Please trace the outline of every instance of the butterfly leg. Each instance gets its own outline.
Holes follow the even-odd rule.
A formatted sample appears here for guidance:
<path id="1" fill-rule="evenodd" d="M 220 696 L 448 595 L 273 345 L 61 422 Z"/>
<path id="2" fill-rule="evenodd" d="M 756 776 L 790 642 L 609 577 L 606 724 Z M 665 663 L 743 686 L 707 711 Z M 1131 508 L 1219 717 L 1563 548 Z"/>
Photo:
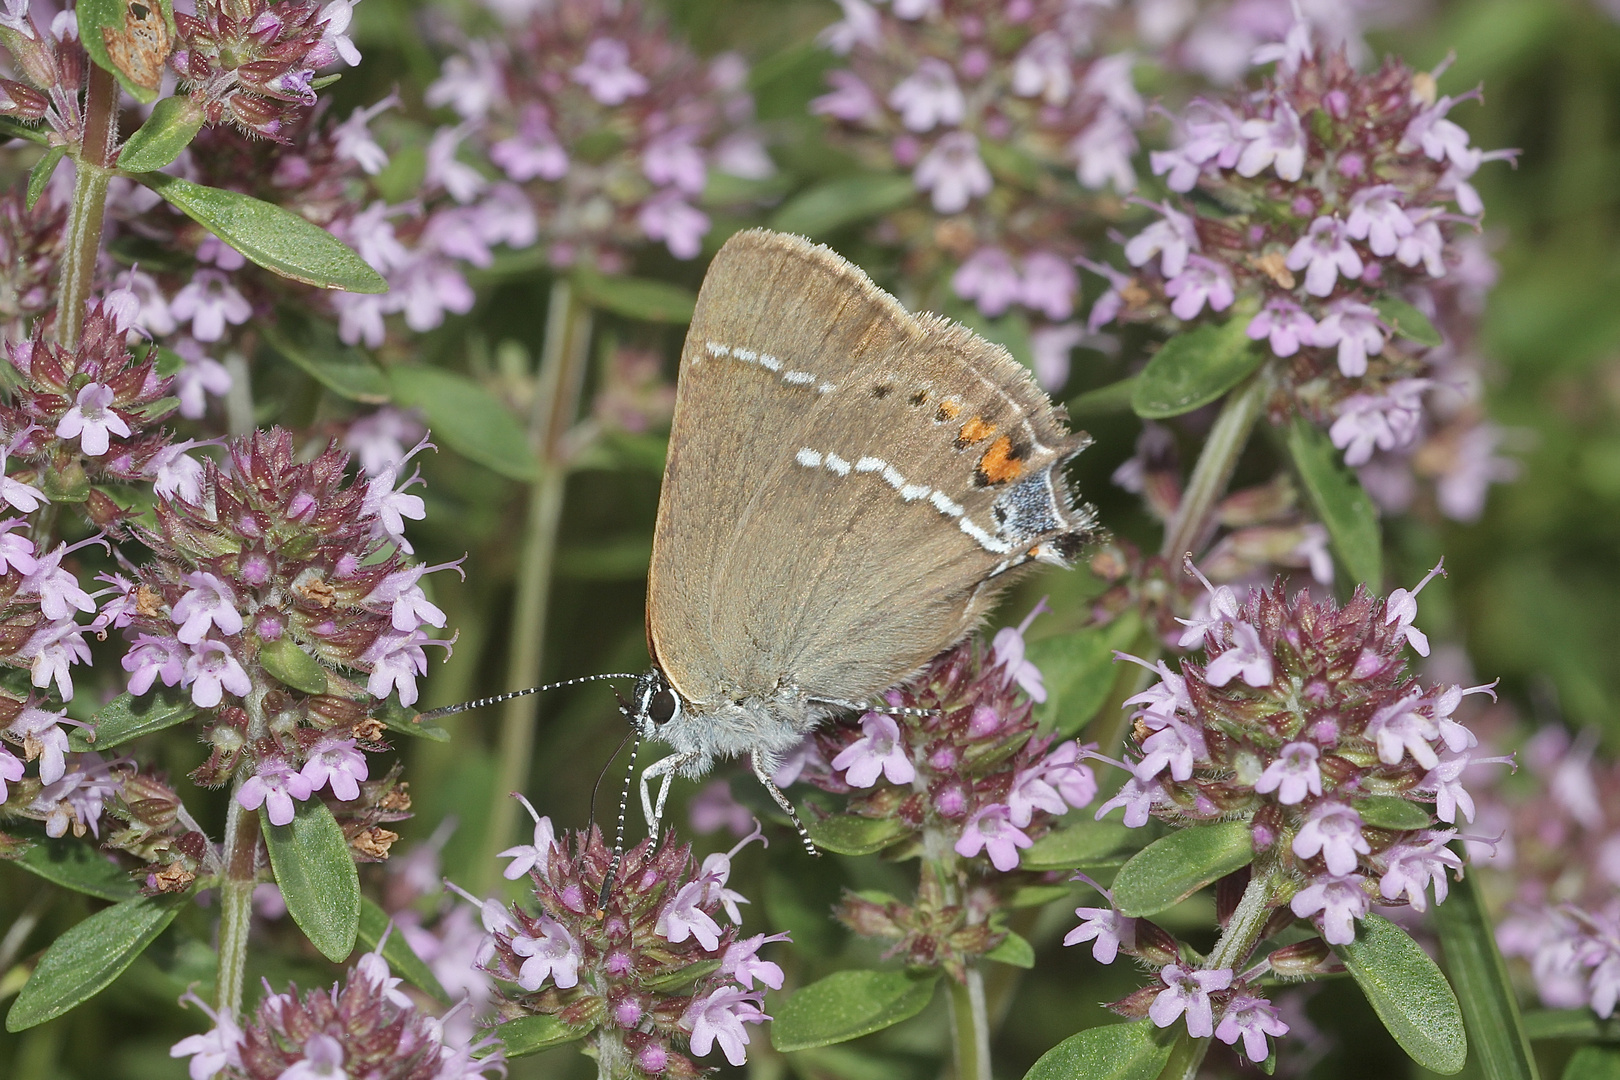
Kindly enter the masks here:
<path id="1" fill-rule="evenodd" d="M 659 833 L 662 816 L 674 774 L 699 757 L 697 753 L 678 753 L 656 761 L 642 772 L 640 778 L 640 794 L 650 838 L 656 840 Z M 651 796 L 650 782 L 658 777 L 662 780 L 655 804 Z"/>
<path id="2" fill-rule="evenodd" d="M 819 857 L 820 853 L 798 815 L 792 803 L 774 782 L 766 762 L 759 755 L 750 755 L 750 762 L 756 777 L 780 808 L 786 812 L 795 827 L 808 854 Z"/>

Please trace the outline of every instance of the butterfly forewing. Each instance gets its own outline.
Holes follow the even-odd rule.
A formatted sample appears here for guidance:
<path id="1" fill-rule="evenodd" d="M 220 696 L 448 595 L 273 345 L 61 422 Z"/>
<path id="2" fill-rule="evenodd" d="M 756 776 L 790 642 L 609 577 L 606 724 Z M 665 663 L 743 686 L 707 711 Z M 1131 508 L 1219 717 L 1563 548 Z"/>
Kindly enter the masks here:
<path id="1" fill-rule="evenodd" d="M 652 557 L 647 628 L 655 658 L 680 693 L 699 705 L 725 697 L 770 696 L 790 686 L 824 697 L 859 701 L 902 680 L 971 629 L 1008 577 L 1042 539 L 1085 532 L 1090 517 L 1071 509 L 1052 468 L 1085 443 L 1066 431 L 1034 381 L 1006 352 L 941 319 L 913 317 L 841 257 L 798 238 L 757 230 L 736 235 L 718 254 L 703 285 L 681 362 L 675 416 Z M 1016 488 L 1014 513 L 1035 524 L 1023 530 L 1003 525 Z"/>

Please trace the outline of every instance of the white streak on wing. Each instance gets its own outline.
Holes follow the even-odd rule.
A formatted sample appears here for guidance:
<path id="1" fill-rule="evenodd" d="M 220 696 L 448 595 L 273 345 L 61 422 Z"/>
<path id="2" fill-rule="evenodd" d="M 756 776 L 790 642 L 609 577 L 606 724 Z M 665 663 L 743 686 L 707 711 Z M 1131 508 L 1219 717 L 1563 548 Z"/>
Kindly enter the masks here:
<path id="1" fill-rule="evenodd" d="M 717 358 L 724 358 L 730 356 L 731 350 L 726 345 L 710 341 L 706 343 L 706 349 L 709 354 Z"/>
<path id="2" fill-rule="evenodd" d="M 758 354 L 754 351 L 750 349 L 740 348 L 732 348 L 732 355 L 736 358 L 743 361 L 751 363 L 756 362 L 758 358 Z"/>
<path id="3" fill-rule="evenodd" d="M 776 357 L 769 354 L 761 354 L 758 359 L 759 365 L 769 371 L 774 373 L 780 371 L 782 364 Z"/>
<path id="4" fill-rule="evenodd" d="M 810 385 L 816 381 L 816 376 L 808 372 L 800 371 L 788 371 L 781 376 L 783 381 L 794 385 Z"/>
<path id="5" fill-rule="evenodd" d="M 942 492 L 935 491 L 928 497 L 931 503 L 941 514 L 951 517 L 961 517 L 965 512 L 964 507 L 957 503 Z"/>
<path id="6" fill-rule="evenodd" d="M 839 476 L 847 476 L 851 470 L 851 464 L 834 453 L 828 452 L 825 456 L 825 467 Z"/>
<path id="7" fill-rule="evenodd" d="M 798 451 L 795 459 L 800 465 L 809 468 L 817 468 L 821 466 L 823 459 L 821 454 L 811 448 L 805 447 Z"/>
<path id="8" fill-rule="evenodd" d="M 958 527 L 965 533 L 979 543 L 981 547 L 990 552 L 998 554 L 1005 554 L 1012 550 L 1011 545 L 992 536 L 965 516 L 958 520 Z"/>
<path id="9" fill-rule="evenodd" d="M 822 382 L 816 388 L 818 393 L 824 394 L 833 392 L 836 388 L 835 384 L 828 382 Z"/>
<path id="10" fill-rule="evenodd" d="M 889 485 L 897 490 L 902 489 L 907 483 L 905 477 L 891 466 L 886 466 L 882 471 L 882 477 Z"/>
<path id="11" fill-rule="evenodd" d="M 859 459 L 854 466 L 855 472 L 864 473 L 880 472 L 889 467 L 888 463 L 879 458 L 866 456 Z"/>
<path id="12" fill-rule="evenodd" d="M 908 484 L 900 489 L 901 498 L 907 502 L 919 500 L 929 495 L 932 489 L 926 485 L 914 484 Z"/>

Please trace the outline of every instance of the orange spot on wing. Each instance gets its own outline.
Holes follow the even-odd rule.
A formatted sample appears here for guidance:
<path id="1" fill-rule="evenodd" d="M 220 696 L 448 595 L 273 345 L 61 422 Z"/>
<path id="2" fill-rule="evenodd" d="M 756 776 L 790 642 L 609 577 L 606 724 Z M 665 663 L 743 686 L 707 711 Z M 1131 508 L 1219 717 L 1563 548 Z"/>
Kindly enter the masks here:
<path id="1" fill-rule="evenodd" d="M 964 447 L 983 440 L 993 435 L 996 429 L 995 425 L 985 422 L 981 416 L 974 416 L 964 424 L 959 433 L 958 444 Z"/>
<path id="2" fill-rule="evenodd" d="M 978 471 L 987 484 L 999 484 L 1016 478 L 1023 473 L 1023 462 L 1014 456 L 1010 437 L 1003 435 L 994 441 L 979 459 Z"/>
<path id="3" fill-rule="evenodd" d="M 936 412 L 936 419 L 941 422 L 953 420 L 962 412 L 962 403 L 952 400 L 947 400 L 940 403 Z"/>

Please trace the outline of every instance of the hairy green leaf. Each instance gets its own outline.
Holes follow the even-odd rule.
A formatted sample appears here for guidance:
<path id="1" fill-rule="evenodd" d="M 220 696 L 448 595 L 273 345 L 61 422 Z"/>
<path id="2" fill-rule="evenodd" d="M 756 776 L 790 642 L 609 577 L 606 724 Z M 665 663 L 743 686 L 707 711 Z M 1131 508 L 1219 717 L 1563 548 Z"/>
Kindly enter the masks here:
<path id="1" fill-rule="evenodd" d="M 29 171 L 26 192 L 26 208 L 32 212 L 66 151 L 66 146 L 55 146 L 49 148 Z"/>
<path id="2" fill-rule="evenodd" d="M 294 820 L 285 826 L 271 825 L 265 809 L 261 808 L 261 821 L 274 875 L 290 914 L 303 932 L 323 955 L 335 962 L 342 962 L 352 952 L 359 928 L 361 900 L 357 870 L 342 829 L 324 802 L 317 797 L 298 803 Z"/>
<path id="3" fill-rule="evenodd" d="M 96 713 L 90 728 L 72 728 L 69 733 L 69 747 L 76 752 L 112 749 L 138 737 L 169 728 L 191 719 L 199 710 L 192 703 L 189 691 L 183 688 L 160 687 L 137 699 L 128 693 L 120 694 Z"/>
<path id="4" fill-rule="evenodd" d="M 205 120 L 204 112 L 187 96 L 182 95 L 164 99 L 156 104 L 146 122 L 129 137 L 118 154 L 118 168 L 133 173 L 156 171 L 172 163 L 199 132 Z"/>
<path id="5" fill-rule="evenodd" d="M 134 177 L 260 267 L 287 278 L 323 288 L 375 294 L 388 291 L 388 283 L 353 250 L 326 231 L 302 217 L 276 205 L 239 192 L 205 186 L 159 173 L 138 173 Z"/>
<path id="6" fill-rule="evenodd" d="M 1504 961 L 1496 944 L 1494 924 L 1485 909 L 1474 874 L 1467 874 L 1462 881 L 1451 883 L 1448 898 L 1437 905 L 1433 916 L 1448 972 L 1457 992 L 1475 1065 L 1485 1080 L 1537 1080 L 1539 1074 L 1529 1039 L 1524 1030 L 1517 999 Z"/>
<path id="7" fill-rule="evenodd" d="M 1432 347 L 1443 345 L 1444 338 L 1428 318 L 1418 309 L 1409 303 L 1392 296 L 1385 296 L 1372 304 L 1383 321 L 1398 335 L 1421 345 Z"/>
<path id="8" fill-rule="evenodd" d="M 1213 402 L 1244 380 L 1260 366 L 1267 353 L 1246 335 L 1247 318 L 1235 316 L 1224 324 L 1203 326 L 1169 339 L 1142 369 L 1130 394 L 1133 411 L 1144 418 L 1161 419 L 1180 415 Z"/>
<path id="9" fill-rule="evenodd" d="M 1314 509 L 1329 533 L 1335 553 L 1353 581 L 1363 583 L 1375 592 L 1380 591 L 1382 579 L 1382 539 L 1376 510 L 1355 474 L 1341 463 L 1337 452 L 1326 435 L 1303 418 L 1296 418 L 1288 431 L 1287 442 L 1291 456 Z"/>
<path id="10" fill-rule="evenodd" d="M 910 834 L 913 830 L 904 822 L 895 818 L 870 818 L 849 814 L 840 814 L 818 820 L 806 820 L 806 827 L 815 843 L 826 850 L 845 855 L 865 855 L 875 853 L 893 845 Z"/>
<path id="11" fill-rule="evenodd" d="M 1116 853 L 1135 836 L 1140 838 L 1148 834 L 1140 830 L 1132 830 L 1115 821 L 1094 821 L 1088 813 L 1075 822 L 1056 829 L 1038 840 L 1022 854 L 1019 868 L 1032 871 L 1079 869 L 1095 865 Z"/>
<path id="12" fill-rule="evenodd" d="M 92 915 L 55 940 L 42 957 L 6 1017 L 7 1031 L 20 1031 L 62 1015 L 105 988 L 147 948 L 177 915 L 184 900 L 174 897 L 129 899 Z"/>
<path id="13" fill-rule="evenodd" d="M 1042 671 L 1047 700 L 1035 706 L 1035 719 L 1061 736 L 1071 736 L 1082 730 L 1096 715 L 1107 699 L 1119 671 L 1112 653 L 1129 647 L 1140 631 L 1140 617 L 1134 612 L 1127 612 L 1105 626 L 1089 627 L 1073 633 L 1031 642 L 1027 650 L 1028 658 Z"/>
<path id="14" fill-rule="evenodd" d="M 1121 913 L 1134 917 L 1148 917 L 1174 906 L 1201 888 L 1248 864 L 1254 858 L 1249 823 L 1241 820 L 1188 827 L 1158 839 L 1137 853 L 1120 869 L 1112 885 L 1115 905 Z"/>
<path id="15" fill-rule="evenodd" d="M 387 932 L 387 939 L 382 948 L 382 955 L 394 971 L 444 1006 L 452 1004 L 450 996 L 428 966 L 413 950 L 404 936 L 396 929 L 389 933 L 390 917 L 376 903 L 367 898 L 362 898 L 357 934 L 358 940 L 374 950 Z"/>
<path id="16" fill-rule="evenodd" d="M 542 1014 L 517 1017 L 500 1024 L 495 1031 L 504 1044 L 506 1058 L 513 1059 L 526 1056 L 580 1039 L 592 1031 L 595 1025 L 570 1025 L 555 1016 Z"/>
<path id="17" fill-rule="evenodd" d="M 1393 1038 L 1416 1063 L 1434 1072 L 1449 1075 L 1459 1072 L 1467 1060 L 1468 1046 L 1463 1017 L 1455 994 L 1436 964 L 1405 931 L 1381 916 L 1370 914 L 1357 926 L 1356 938 L 1351 944 L 1332 946 Z"/>
<path id="18" fill-rule="evenodd" d="M 1167 1039 L 1161 1042 L 1151 1021 L 1145 1019 L 1133 1022 L 1109 1024 L 1085 1030 L 1069 1037 L 1045 1053 L 1025 1075 L 1024 1080 L 1154 1080 L 1167 1063 L 1173 1043 Z"/>
<path id="19" fill-rule="evenodd" d="M 92 841 L 75 838 L 58 838 L 42 837 L 29 844 L 12 862 L 47 880 L 72 890 L 115 902 L 133 899 L 141 895 L 137 884 L 123 869 L 100 852 Z"/>
<path id="20" fill-rule="evenodd" d="M 787 1052 L 844 1042 L 892 1026 L 921 1012 L 931 1000 L 939 976 L 937 972 L 916 976 L 905 972 L 853 970 L 839 972 L 801 989 L 770 1009 L 774 1018 L 771 1034 L 776 1050 Z"/>
<path id="21" fill-rule="evenodd" d="M 262 642 L 259 651 L 259 659 L 266 672 L 287 686 L 312 694 L 325 694 L 329 685 L 328 672 L 322 665 L 300 647 L 290 637 L 284 636 L 273 641 Z"/>
<path id="22" fill-rule="evenodd" d="M 1434 821 L 1431 811 L 1409 800 L 1395 796 L 1368 796 L 1351 801 L 1364 824 L 1377 828 L 1404 831 L 1430 828 Z"/>

